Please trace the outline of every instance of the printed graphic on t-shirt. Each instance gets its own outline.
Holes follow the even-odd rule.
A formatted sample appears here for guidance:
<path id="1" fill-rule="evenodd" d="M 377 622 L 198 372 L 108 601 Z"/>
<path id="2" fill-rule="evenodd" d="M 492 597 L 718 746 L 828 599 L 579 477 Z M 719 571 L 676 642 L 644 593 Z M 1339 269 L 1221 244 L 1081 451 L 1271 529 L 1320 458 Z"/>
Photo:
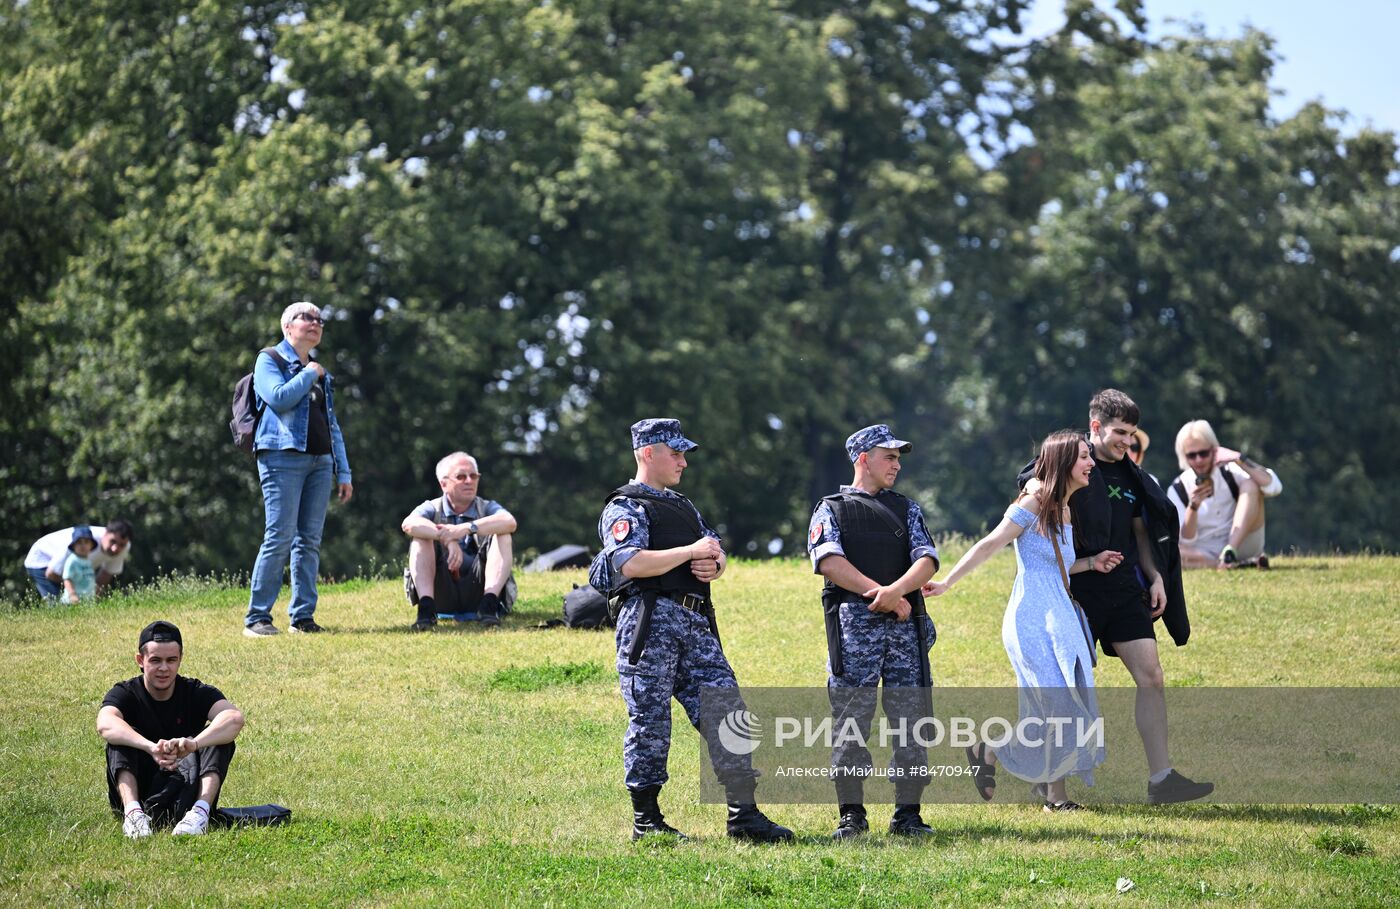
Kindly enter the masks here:
<path id="1" fill-rule="evenodd" d="M 1095 459 L 1095 467 L 1105 483 L 1110 514 L 1109 538 L 1105 549 L 1122 553 L 1124 558 L 1114 570 L 1106 574 L 1097 572 L 1085 572 L 1074 575 L 1072 585 L 1076 589 L 1127 592 L 1134 592 L 1140 589 L 1136 569 L 1139 562 L 1136 541 L 1133 529 L 1133 520 L 1143 514 L 1143 490 L 1133 471 L 1124 461 L 1106 462 Z"/>
<path id="2" fill-rule="evenodd" d="M 1108 495 L 1111 500 L 1125 500 L 1130 503 L 1137 503 L 1137 495 L 1129 488 L 1120 485 L 1108 484 Z"/>

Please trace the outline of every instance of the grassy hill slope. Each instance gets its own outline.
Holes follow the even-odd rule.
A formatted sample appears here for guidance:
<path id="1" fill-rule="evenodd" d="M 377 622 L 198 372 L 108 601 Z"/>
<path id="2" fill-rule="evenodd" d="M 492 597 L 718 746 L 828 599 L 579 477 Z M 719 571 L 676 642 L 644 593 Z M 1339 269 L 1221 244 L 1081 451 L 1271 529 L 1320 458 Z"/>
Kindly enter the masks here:
<path id="1" fill-rule="evenodd" d="M 723 808 L 698 801 L 698 739 L 677 707 L 670 783 L 662 797 L 670 820 L 695 838 L 684 846 L 633 846 L 619 755 L 625 715 L 616 687 L 611 634 L 531 627 L 558 614 L 561 596 L 583 572 L 523 577 L 518 612 L 497 632 L 448 624 L 429 636 L 407 633 L 412 616 L 397 582 L 354 582 L 324 587 L 317 616 L 333 633 L 248 641 L 240 633 L 246 590 L 174 581 L 90 607 L 0 611 L 5 663 L 0 673 L 0 906 L 287 906 L 900 905 L 1395 905 L 1400 899 L 1400 819 L 1390 806 L 1110 806 L 1072 816 L 1047 816 L 1025 803 L 932 806 L 924 814 L 940 834 L 929 844 L 894 842 L 880 832 L 856 848 L 831 845 L 834 806 L 774 806 L 769 814 L 801 833 L 800 843 L 780 849 L 734 845 L 723 837 Z M 1168 683 L 1201 686 L 1400 686 L 1399 559 L 1386 558 L 1279 559 L 1274 572 L 1196 573 L 1187 578 L 1195 636 L 1186 648 L 1162 648 Z M 187 643 L 184 673 L 218 685 L 249 714 L 222 802 L 229 805 L 277 802 L 294 808 L 295 822 L 284 828 L 217 832 L 199 839 L 126 842 L 105 807 L 101 744 L 92 725 L 102 696 L 113 682 L 132 675 L 136 631 L 155 617 L 179 623 Z M 824 647 L 814 578 L 805 562 L 736 563 L 716 587 L 726 649 L 743 685 L 824 685 Z M 1014 685 L 1000 641 L 1001 617 L 1015 564 L 1005 553 L 933 608 L 940 636 L 932 658 L 936 685 Z M 1120 663 L 1105 659 L 1097 672 L 1100 687 L 1132 684 Z M 1109 759 L 1142 760 L 1133 740 Z M 882 831 L 888 808 L 872 807 L 872 827 Z M 1072 796 L 1092 804 L 1093 791 L 1071 787 Z M 1120 876 L 1136 884 L 1126 895 L 1114 891 Z"/>

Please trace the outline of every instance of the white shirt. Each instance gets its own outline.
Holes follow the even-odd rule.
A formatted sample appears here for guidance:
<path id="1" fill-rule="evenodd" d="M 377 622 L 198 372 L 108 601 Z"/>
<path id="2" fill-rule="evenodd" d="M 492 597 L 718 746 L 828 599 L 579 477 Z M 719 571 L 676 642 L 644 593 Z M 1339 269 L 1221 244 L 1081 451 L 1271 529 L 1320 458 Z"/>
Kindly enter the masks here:
<path id="1" fill-rule="evenodd" d="M 1181 542 L 1209 551 L 1218 551 L 1228 544 L 1237 501 L 1232 495 L 1222 475 L 1222 470 L 1229 469 L 1237 482 L 1249 478 L 1244 469 L 1232 462 L 1225 465 L 1216 465 L 1209 474 L 1214 486 L 1211 496 L 1204 500 L 1197 510 L 1195 537 L 1181 536 Z M 1185 488 L 1185 502 L 1181 501 L 1175 489 L 1168 488 L 1168 497 L 1177 509 L 1180 524 L 1184 527 L 1188 513 L 1188 505 L 1197 486 L 1196 474 L 1188 468 L 1178 478 Z M 1265 468 L 1270 475 L 1270 483 L 1262 490 L 1264 497 L 1273 497 L 1282 492 L 1282 483 L 1272 469 Z"/>
<path id="2" fill-rule="evenodd" d="M 42 569 L 61 575 L 70 552 L 68 547 L 72 541 L 73 526 L 44 535 L 33 544 L 24 561 L 24 568 Z M 105 526 L 89 525 L 99 544 L 88 557 L 95 573 L 106 572 L 113 576 L 121 574 L 130 548 L 130 541 L 114 556 L 109 555 L 100 545 L 106 530 Z"/>

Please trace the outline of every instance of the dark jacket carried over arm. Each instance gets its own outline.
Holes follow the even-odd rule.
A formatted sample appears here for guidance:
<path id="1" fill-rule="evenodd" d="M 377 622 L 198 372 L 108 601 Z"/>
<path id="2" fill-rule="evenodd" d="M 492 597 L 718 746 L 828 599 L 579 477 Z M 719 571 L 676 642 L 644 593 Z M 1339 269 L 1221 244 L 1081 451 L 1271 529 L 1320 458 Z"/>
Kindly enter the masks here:
<path id="1" fill-rule="evenodd" d="M 1129 459 L 1124 460 L 1136 476 L 1143 491 L 1143 518 L 1155 565 L 1162 576 L 1167 603 L 1161 618 L 1176 646 L 1186 645 L 1190 635 L 1190 626 L 1184 594 L 1179 546 L 1179 521 L 1177 513 L 1161 486 Z M 1109 548 L 1111 510 L 1106 482 L 1099 470 L 1091 472 L 1089 486 L 1075 493 L 1069 500 L 1072 518 L 1076 554 L 1090 556 Z M 1034 459 L 1018 473 L 1018 486 L 1023 487 L 1034 474 L 1036 463 Z"/>

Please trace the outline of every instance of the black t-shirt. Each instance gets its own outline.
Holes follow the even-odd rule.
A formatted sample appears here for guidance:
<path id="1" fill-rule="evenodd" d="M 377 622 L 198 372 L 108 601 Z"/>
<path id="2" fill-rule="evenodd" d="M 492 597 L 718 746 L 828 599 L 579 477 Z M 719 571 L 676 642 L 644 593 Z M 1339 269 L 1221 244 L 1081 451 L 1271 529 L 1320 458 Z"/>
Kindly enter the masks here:
<path id="1" fill-rule="evenodd" d="M 319 378 L 309 393 L 310 404 L 306 448 L 306 455 L 326 455 L 332 453 L 331 439 L 324 382 L 324 378 Z"/>
<path id="2" fill-rule="evenodd" d="M 103 700 L 102 706 L 112 706 L 119 710 L 127 723 L 140 734 L 153 741 L 172 738 L 196 736 L 207 724 L 210 710 L 215 703 L 225 698 L 221 691 L 192 678 L 177 676 L 171 697 L 164 701 L 154 700 L 146 690 L 141 675 L 113 685 Z"/>
<path id="3" fill-rule="evenodd" d="M 1112 572 L 1105 574 L 1093 571 L 1086 571 L 1072 576 L 1072 587 L 1099 591 L 1122 590 L 1141 591 L 1141 585 L 1137 578 L 1138 555 L 1136 539 L 1133 529 L 1133 519 L 1142 517 L 1144 492 L 1136 475 L 1125 459 L 1111 462 L 1102 461 L 1095 457 L 1094 463 L 1107 487 L 1110 516 L 1109 544 L 1104 549 L 1122 552 L 1124 559 Z M 1086 552 L 1075 554 L 1082 557 L 1097 554 Z"/>

